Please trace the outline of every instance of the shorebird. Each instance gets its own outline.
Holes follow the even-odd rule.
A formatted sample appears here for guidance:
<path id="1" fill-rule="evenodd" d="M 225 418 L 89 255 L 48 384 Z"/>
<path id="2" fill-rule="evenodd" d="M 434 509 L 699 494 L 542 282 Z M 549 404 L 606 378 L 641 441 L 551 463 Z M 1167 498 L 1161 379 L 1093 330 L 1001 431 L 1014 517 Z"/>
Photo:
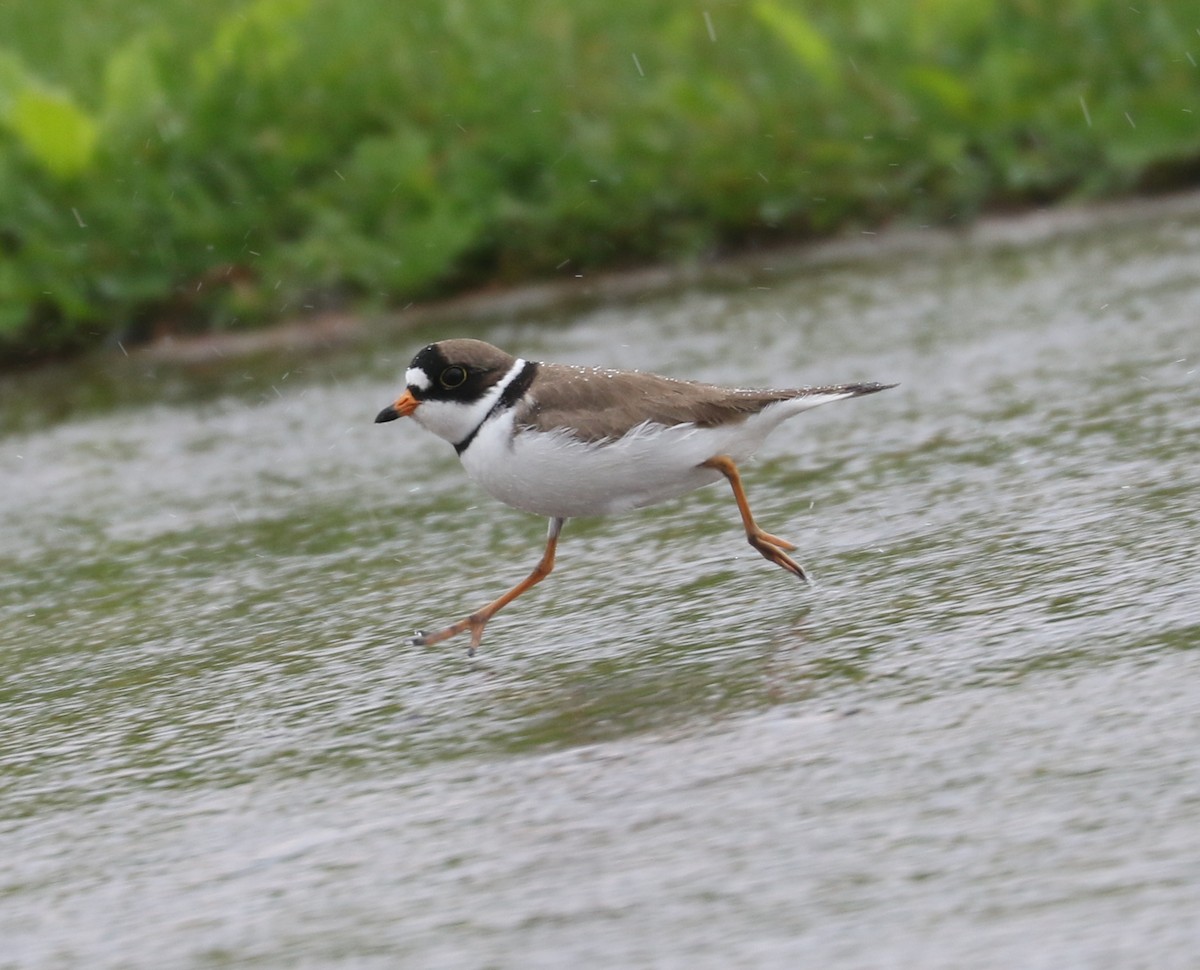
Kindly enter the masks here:
<path id="1" fill-rule="evenodd" d="M 405 391 L 375 417 L 377 424 L 406 416 L 453 445 L 469 477 L 500 502 L 550 519 L 543 556 L 529 576 L 481 609 L 434 633 L 417 632 L 413 644 L 433 644 L 470 630 L 470 655 L 481 642 L 486 624 L 497 612 L 550 574 L 562 525 L 570 518 L 610 514 L 653 505 L 724 478 L 729 481 L 749 543 L 765 558 L 806 581 L 805 570 L 788 555 L 796 546 L 759 528 L 752 515 L 737 465 L 752 455 L 773 429 L 796 414 L 826 403 L 877 392 L 896 385 L 860 383 L 786 389 L 738 389 L 678 380 L 649 373 L 536 362 L 516 357 L 483 341 L 453 338 L 426 346 L 414 357 L 405 374 Z"/>

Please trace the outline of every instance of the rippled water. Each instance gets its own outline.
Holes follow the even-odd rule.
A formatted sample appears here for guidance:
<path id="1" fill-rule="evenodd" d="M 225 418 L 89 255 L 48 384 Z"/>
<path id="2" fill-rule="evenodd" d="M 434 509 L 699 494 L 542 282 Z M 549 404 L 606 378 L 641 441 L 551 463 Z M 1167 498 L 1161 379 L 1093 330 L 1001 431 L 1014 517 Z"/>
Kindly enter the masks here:
<path id="1" fill-rule="evenodd" d="M 0 967 L 406 966 L 419 967 L 1193 967 L 1200 951 L 1200 586 L 1195 579 L 1200 541 L 1200 215 L 1080 228 L 1027 245 L 954 242 L 758 271 L 751 285 L 687 291 L 569 315 L 420 331 L 358 351 L 190 370 L 132 360 L 63 371 L 10 388 L 0 449 L 3 665 L 0 710 Z M 895 391 L 818 410 L 784 426 L 743 475 L 760 524 L 794 541 L 817 583 L 807 588 L 746 547 L 724 486 L 625 517 L 567 523 L 554 576 L 493 620 L 474 661 L 460 639 L 427 649 L 405 646 L 407 634 L 455 620 L 525 574 L 540 554 L 545 522 L 498 506 L 467 483 L 450 448 L 407 422 L 372 425 L 416 347 L 450 333 L 479 336 L 534 358 L 630 367 L 741 385 L 864 380 L 901 381 Z"/>

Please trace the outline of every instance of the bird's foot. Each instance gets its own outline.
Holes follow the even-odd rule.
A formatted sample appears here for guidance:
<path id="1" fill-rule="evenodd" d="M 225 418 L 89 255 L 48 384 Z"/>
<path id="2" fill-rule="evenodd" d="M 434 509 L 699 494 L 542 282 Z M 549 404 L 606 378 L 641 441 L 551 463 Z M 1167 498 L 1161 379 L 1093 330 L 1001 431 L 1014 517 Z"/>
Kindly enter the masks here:
<path id="1" fill-rule="evenodd" d="M 793 551 L 798 547 L 789 541 L 765 532 L 760 532 L 759 537 L 777 548 L 787 551 Z"/>
<path id="2" fill-rule="evenodd" d="M 748 541 L 765 558 L 794 574 L 803 581 L 808 583 L 809 579 L 803 568 L 790 557 L 786 552 L 796 548 L 794 544 L 759 530 L 747 535 Z"/>
<path id="3" fill-rule="evenodd" d="M 472 631 L 471 642 L 468 648 L 468 656 L 474 656 L 477 648 L 481 642 L 484 629 L 489 617 L 478 614 L 474 614 L 466 618 L 440 630 L 430 633 L 420 630 L 415 631 L 414 635 L 408 639 L 407 644 L 411 646 L 429 646 L 434 645 L 468 630 Z"/>

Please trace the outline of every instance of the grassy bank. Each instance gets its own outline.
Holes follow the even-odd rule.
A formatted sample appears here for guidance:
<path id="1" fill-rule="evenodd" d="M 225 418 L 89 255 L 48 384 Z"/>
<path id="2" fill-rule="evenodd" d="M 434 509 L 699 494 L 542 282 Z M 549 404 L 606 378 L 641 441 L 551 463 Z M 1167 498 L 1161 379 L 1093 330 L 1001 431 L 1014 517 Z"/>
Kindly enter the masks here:
<path id="1" fill-rule="evenodd" d="M 177 0 L 41 0 L 36 4 L 0 4 L 0 355 L 10 361 L 116 339 L 135 341 L 159 331 L 248 326 L 333 303 L 404 303 L 466 285 L 700 254 L 725 246 L 812 235 L 899 218 L 923 222 L 967 221 L 982 207 L 1181 184 L 1200 168 L 1200 15 L 1190 0 L 1128 5 L 1092 0 L 1066 0 L 1053 6 L 1019 0 L 788 3 L 783 0 L 556 4 L 541 0 L 407 1 L 266 0 L 185 4 Z"/>

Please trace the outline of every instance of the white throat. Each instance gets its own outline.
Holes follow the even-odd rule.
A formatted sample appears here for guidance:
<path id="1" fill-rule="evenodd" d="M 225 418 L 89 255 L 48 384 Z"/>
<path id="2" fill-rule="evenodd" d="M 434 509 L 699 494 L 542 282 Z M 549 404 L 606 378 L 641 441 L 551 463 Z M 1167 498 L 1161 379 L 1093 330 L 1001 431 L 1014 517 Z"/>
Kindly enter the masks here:
<path id="1" fill-rule="evenodd" d="M 474 432 L 488 417 L 489 413 L 506 389 L 526 365 L 525 359 L 517 359 L 507 373 L 481 397 L 471 401 L 445 401 L 426 399 L 412 413 L 411 417 L 427 430 L 453 444 L 461 442 Z M 419 382 L 409 381 L 419 387 Z"/>

